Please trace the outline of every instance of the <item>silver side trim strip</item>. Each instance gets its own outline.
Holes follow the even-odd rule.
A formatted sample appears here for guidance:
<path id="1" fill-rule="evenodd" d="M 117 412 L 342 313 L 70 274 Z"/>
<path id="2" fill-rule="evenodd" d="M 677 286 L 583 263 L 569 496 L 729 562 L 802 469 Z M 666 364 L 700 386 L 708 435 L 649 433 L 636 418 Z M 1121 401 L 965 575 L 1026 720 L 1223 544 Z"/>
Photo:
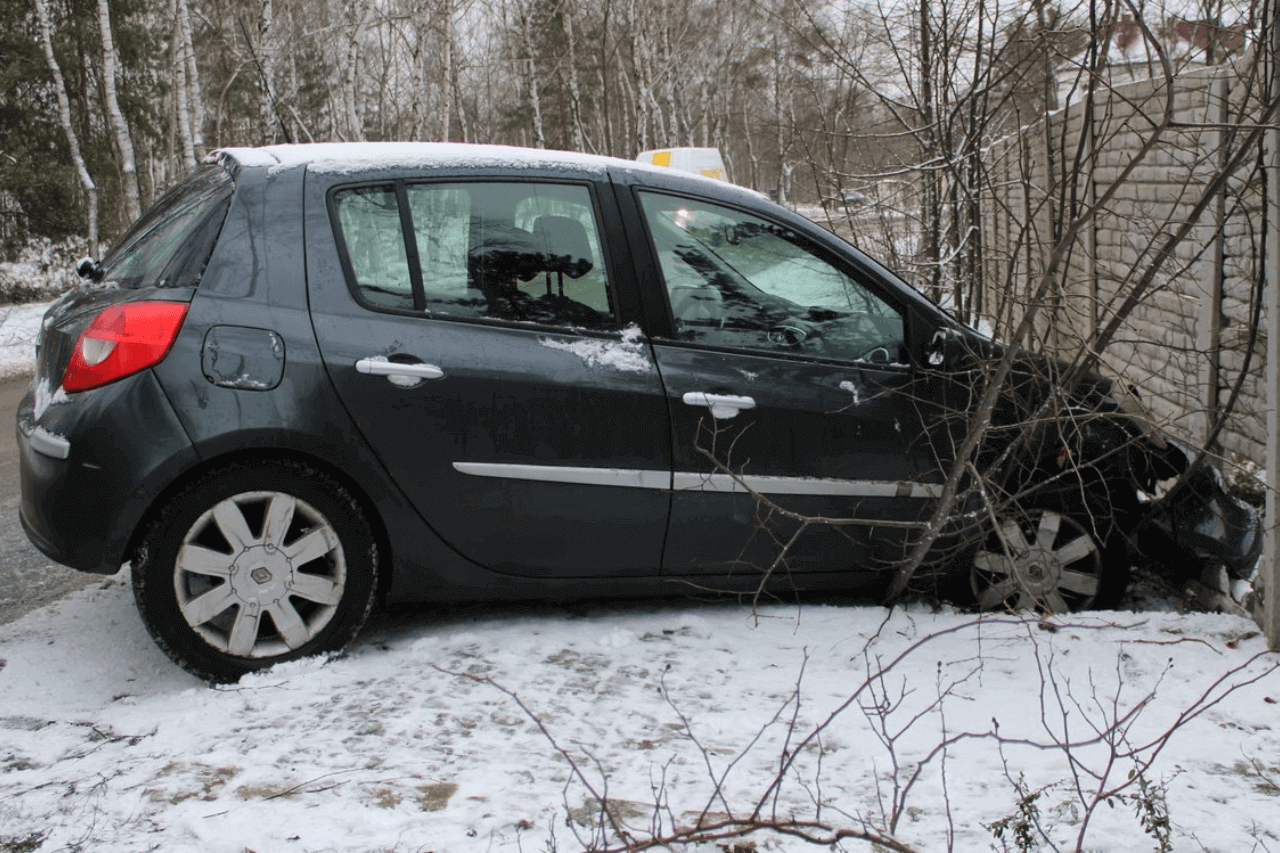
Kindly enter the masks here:
<path id="1" fill-rule="evenodd" d="M 663 490 L 671 490 L 671 475 L 669 471 L 591 467 L 550 466 L 512 464 L 454 462 L 453 466 L 458 472 L 475 476 L 576 484 L 626 487 Z"/>
<path id="2" fill-rule="evenodd" d="M 941 493 L 941 485 L 924 483 L 769 476 L 742 476 L 742 482 L 726 474 L 707 474 L 692 472 L 671 473 L 657 470 L 462 462 L 454 462 L 453 467 L 461 473 L 475 476 L 563 483 L 683 491 L 727 493 L 746 493 L 748 489 L 761 494 L 860 497 L 937 498 Z"/>
<path id="3" fill-rule="evenodd" d="M 941 485 L 900 481 L 842 480 L 835 479 L 744 475 L 738 478 L 725 474 L 710 474 L 678 472 L 674 475 L 674 489 L 678 491 L 733 492 L 744 493 L 750 490 L 760 494 L 864 497 L 935 498 L 941 494 Z"/>

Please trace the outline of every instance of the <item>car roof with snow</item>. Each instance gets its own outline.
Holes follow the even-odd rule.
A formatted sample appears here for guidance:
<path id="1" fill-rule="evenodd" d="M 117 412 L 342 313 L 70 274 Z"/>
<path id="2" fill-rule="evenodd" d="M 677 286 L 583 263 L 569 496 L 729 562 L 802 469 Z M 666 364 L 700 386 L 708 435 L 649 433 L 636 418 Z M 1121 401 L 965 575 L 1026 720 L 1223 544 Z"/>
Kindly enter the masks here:
<path id="1" fill-rule="evenodd" d="M 338 176 L 384 171 L 492 171 L 506 173 L 571 174 L 578 177 L 626 180 L 631 174 L 648 186 L 687 190 L 695 187 L 698 193 L 747 198 L 757 204 L 763 197 L 755 191 L 699 175 L 620 158 L 576 152 L 485 144 L 426 142 L 330 142 L 247 147 L 229 147 L 217 149 L 208 155 L 206 162 L 232 165 L 237 168 L 266 168 L 269 172 L 304 166 L 308 172 Z"/>

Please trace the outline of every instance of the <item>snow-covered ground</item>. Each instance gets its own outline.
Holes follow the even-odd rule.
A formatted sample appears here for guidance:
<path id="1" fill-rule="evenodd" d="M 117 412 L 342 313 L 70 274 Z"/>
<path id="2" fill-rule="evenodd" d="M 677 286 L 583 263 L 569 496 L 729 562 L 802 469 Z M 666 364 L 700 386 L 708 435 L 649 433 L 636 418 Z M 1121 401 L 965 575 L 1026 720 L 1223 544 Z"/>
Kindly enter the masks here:
<path id="1" fill-rule="evenodd" d="M 767 606 L 758 617 L 735 603 L 649 602 L 565 607 L 480 606 L 380 616 L 339 659 L 300 661 L 214 689 L 181 672 L 151 642 L 134 611 L 124 573 L 0 629 L 0 850 L 119 851 L 578 851 L 600 828 L 599 796 L 633 839 L 697 825 L 698 814 L 745 819 L 764 800 L 762 815 L 845 828 L 883 827 L 899 796 L 897 838 L 921 851 L 1001 849 L 988 826 L 1017 812 L 1020 789 L 1059 848 L 1072 850 L 1096 790 L 1119 785 L 1122 796 L 1092 810 L 1084 850 L 1164 849 L 1143 829 L 1139 800 L 1168 817 L 1175 850 L 1280 851 L 1280 672 L 1252 623 L 1235 617 L 1162 611 L 1095 613 L 1045 623 L 833 602 Z M 689 850 L 818 850 L 794 838 L 760 834 L 754 847 L 702 844 Z M 1125 784 L 1136 765 L 1154 759 L 1144 774 L 1149 793 Z M 785 756 L 795 755 L 779 787 L 769 788 Z M 870 850 L 862 841 L 834 849 Z"/>
<path id="2" fill-rule="evenodd" d="M 1253 622 L 1229 616 L 1177 613 L 1167 608 L 1077 615 L 1041 623 L 911 607 L 891 610 L 835 600 L 768 607 L 756 614 L 740 604 L 676 601 L 554 606 L 477 606 L 378 616 L 344 656 L 297 662 L 214 689 L 183 673 L 153 645 L 134 610 L 126 571 L 0 627 L 0 853 L 24 851 L 299 851 L 567 851 L 646 838 L 757 815 L 824 835 L 837 830 L 889 832 L 915 850 L 1074 849 L 1079 835 L 1086 850 L 1280 851 L 1280 656 L 1268 654 Z M 29 371 L 41 305 L 0 309 L 0 376 Z M 795 836 L 758 833 L 748 839 L 662 849 L 695 851 L 818 851 Z M 1058 848 L 1016 847 L 1019 816 L 1035 841 L 1042 829 Z M 833 849 L 870 850 L 864 841 L 845 840 Z M 1173 846 L 1159 847 L 1166 826 Z"/>
<path id="3" fill-rule="evenodd" d="M 32 372 L 34 368 L 34 345 L 42 317 L 50 302 L 36 304 L 16 305 L 0 305 L 0 380 L 12 378 Z"/>

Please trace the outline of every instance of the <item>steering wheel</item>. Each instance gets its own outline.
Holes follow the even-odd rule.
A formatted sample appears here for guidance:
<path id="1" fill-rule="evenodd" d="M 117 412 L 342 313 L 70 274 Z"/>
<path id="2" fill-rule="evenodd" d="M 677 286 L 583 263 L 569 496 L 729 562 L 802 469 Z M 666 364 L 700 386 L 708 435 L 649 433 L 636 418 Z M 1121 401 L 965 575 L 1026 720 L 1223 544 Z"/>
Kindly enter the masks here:
<path id="1" fill-rule="evenodd" d="M 901 341 L 890 341 L 874 345 L 860 356 L 858 360 L 875 365 L 888 365 L 895 362 L 894 351 L 901 349 Z"/>
<path id="2" fill-rule="evenodd" d="M 791 348 L 798 348 L 806 341 L 816 341 L 822 337 L 817 324 L 797 317 L 789 317 L 774 325 L 767 333 L 767 338 L 770 343 Z"/>

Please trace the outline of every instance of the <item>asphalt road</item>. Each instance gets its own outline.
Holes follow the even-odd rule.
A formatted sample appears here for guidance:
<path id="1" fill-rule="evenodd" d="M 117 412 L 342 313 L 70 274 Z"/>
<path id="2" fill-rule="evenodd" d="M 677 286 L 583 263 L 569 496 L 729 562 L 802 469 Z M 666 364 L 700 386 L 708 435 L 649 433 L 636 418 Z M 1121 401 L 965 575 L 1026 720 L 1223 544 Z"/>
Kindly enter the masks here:
<path id="1" fill-rule="evenodd" d="M 19 518 L 18 458 L 14 433 L 14 413 L 30 381 L 29 376 L 0 382 L 0 506 L 0 625 L 9 622 L 64 595 L 69 591 L 101 580 L 101 576 L 87 575 L 52 563 L 32 546 L 22 530 Z"/>

